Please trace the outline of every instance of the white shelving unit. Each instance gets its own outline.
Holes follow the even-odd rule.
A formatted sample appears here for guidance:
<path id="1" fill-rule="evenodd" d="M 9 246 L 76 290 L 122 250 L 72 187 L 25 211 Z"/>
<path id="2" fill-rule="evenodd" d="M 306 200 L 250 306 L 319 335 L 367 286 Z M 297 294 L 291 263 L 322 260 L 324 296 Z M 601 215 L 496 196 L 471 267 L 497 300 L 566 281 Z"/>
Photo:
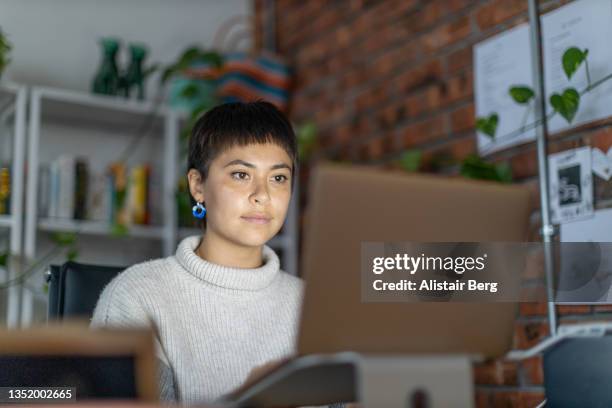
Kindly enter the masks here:
<path id="1" fill-rule="evenodd" d="M 49 232 L 77 232 L 84 254 L 79 251 L 79 261 L 108 264 L 127 264 L 172 254 L 176 246 L 176 229 L 175 178 L 178 155 L 178 140 L 180 116 L 163 105 L 45 87 L 33 87 L 30 92 L 29 139 L 24 252 L 26 259 L 33 260 L 43 252 L 39 248 L 44 245 L 45 238 L 49 247 Z M 116 161 L 123 150 L 146 128 L 148 123 L 150 127 L 128 160 L 128 164 L 150 162 L 152 169 L 152 192 L 156 206 L 152 210 L 153 225 L 130 226 L 126 234 L 119 237 L 114 235 L 110 224 L 104 221 L 81 220 L 39 217 L 39 169 L 41 164 L 49 162 L 65 152 L 86 158 L 93 172 L 103 172 L 110 162 Z M 43 279 L 38 273 L 23 290 L 20 321 L 23 326 L 30 325 L 35 319 L 35 303 L 46 303 L 46 294 L 42 291 Z"/>
<path id="2" fill-rule="evenodd" d="M 0 269 L 0 282 L 14 279 L 19 273 L 19 264 L 15 261 L 22 253 L 23 211 L 23 203 L 24 169 L 26 137 L 25 131 L 27 102 L 27 87 L 15 84 L 5 83 L 0 85 L 0 122 L 4 129 L 10 129 L 10 134 L 0 134 L 0 141 L 7 142 L 6 138 L 10 139 L 11 150 L 10 155 L 12 165 L 11 174 L 11 202 L 10 215 L 0 215 L 0 228 L 6 228 L 10 229 L 9 238 L 10 242 L 9 273 Z M 19 322 L 20 287 L 13 285 L 5 292 L 7 296 L 6 311 L 7 309 L 6 323 L 8 327 L 16 327 Z M 5 159 L 4 154 L 0 159 Z"/>
<path id="3" fill-rule="evenodd" d="M 41 247 L 49 246 L 49 232 L 78 232 L 80 246 L 87 249 L 88 253 L 78 257 L 78 261 L 110 265 L 125 265 L 173 254 L 179 240 L 189 235 L 202 234 L 197 228 L 178 229 L 177 208 L 175 195 L 179 163 L 178 141 L 184 115 L 171 109 L 148 102 L 141 102 L 45 87 L 34 87 L 30 89 L 28 155 L 24 252 L 26 259 L 33 260 L 42 253 Z M 122 149 L 116 146 L 129 143 L 146 120 L 153 121 L 153 130 L 142 139 L 136 149 L 135 160 L 150 161 L 153 169 L 157 169 L 157 183 L 150 188 L 158 208 L 153 210 L 153 224 L 149 226 L 131 226 L 124 237 L 114 237 L 111 226 L 105 222 L 40 217 L 38 213 L 39 167 L 64 153 L 87 157 L 92 169 L 101 168 L 118 159 Z M 298 187 L 296 182 L 294 194 L 282 234 L 274 238 L 268 245 L 281 252 L 281 267 L 289 273 L 297 274 L 298 228 Z M 18 318 L 22 326 L 28 326 L 41 317 L 36 311 L 46 305 L 46 294 L 34 288 L 43 286 L 42 272 L 31 278 L 22 291 L 21 312 Z M 140 249 L 144 251 L 140 258 L 132 254 Z"/>

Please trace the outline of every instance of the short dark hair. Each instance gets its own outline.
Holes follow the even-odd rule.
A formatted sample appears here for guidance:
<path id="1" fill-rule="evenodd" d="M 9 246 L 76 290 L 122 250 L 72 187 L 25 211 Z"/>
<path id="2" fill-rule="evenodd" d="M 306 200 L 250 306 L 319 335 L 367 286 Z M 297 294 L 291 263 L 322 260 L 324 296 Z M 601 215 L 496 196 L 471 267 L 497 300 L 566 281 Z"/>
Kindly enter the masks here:
<path id="1" fill-rule="evenodd" d="M 274 143 L 284 149 L 292 160 L 292 173 L 291 182 L 292 188 L 298 159 L 296 136 L 292 127 L 285 115 L 269 102 L 260 100 L 252 102 L 233 102 L 220 105 L 208 111 L 198 119 L 194 126 L 189 142 L 188 161 L 188 170 L 195 169 L 199 171 L 203 180 L 206 180 L 211 162 L 221 153 L 234 146 L 245 146 L 251 144 L 257 144 Z"/>

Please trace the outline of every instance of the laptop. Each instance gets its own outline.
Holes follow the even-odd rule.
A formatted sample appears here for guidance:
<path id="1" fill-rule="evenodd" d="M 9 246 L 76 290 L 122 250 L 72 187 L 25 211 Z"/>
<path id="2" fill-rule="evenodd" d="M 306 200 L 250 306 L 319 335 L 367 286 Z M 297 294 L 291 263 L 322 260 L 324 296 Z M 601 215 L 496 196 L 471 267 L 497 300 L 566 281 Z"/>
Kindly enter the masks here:
<path id="1" fill-rule="evenodd" d="M 383 354 L 466 354 L 489 358 L 501 356 L 510 350 L 518 303 L 366 303 L 361 301 L 361 242 L 517 242 L 526 241 L 531 204 L 528 190 L 520 186 L 418 174 L 409 174 L 353 165 L 323 164 L 313 170 L 309 191 L 303 253 L 302 274 L 306 284 L 297 345 L 298 357 L 278 367 L 263 377 L 251 381 L 232 394 L 230 400 L 240 406 L 270 406 L 286 404 L 311 405 L 354 400 L 356 392 L 353 380 L 354 353 Z M 305 392 L 303 384 L 310 384 Z"/>

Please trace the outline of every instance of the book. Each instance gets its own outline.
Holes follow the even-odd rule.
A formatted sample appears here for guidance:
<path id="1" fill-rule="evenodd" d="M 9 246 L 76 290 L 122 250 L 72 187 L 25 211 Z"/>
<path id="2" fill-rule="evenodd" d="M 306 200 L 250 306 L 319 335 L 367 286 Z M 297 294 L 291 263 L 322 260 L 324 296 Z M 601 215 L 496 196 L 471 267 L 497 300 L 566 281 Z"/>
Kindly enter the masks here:
<path id="1" fill-rule="evenodd" d="M 10 213 L 11 186 L 11 180 L 10 167 L 6 166 L 7 167 L 0 167 L 0 214 L 2 215 Z"/>
<path id="2" fill-rule="evenodd" d="M 130 173 L 130 179 L 128 203 L 130 217 L 130 221 L 135 224 L 139 224 L 144 225 L 149 224 L 150 220 L 149 201 L 149 187 L 150 169 L 149 165 L 145 164 L 143 165 L 135 166 Z"/>
<path id="3" fill-rule="evenodd" d="M 129 223 L 129 215 L 126 203 L 127 195 L 127 172 L 125 164 L 116 162 L 118 163 L 112 163 L 109 167 L 110 182 L 112 187 L 110 214 L 111 223 L 120 226 L 127 226 Z"/>
<path id="4" fill-rule="evenodd" d="M 88 176 L 88 163 L 83 159 L 77 159 L 75 163 L 75 178 L 74 201 L 74 219 L 79 220 L 86 220 L 88 188 L 89 181 Z"/>
<path id="5" fill-rule="evenodd" d="M 58 178 L 59 182 L 57 198 L 57 217 L 64 219 L 72 219 L 74 215 L 75 201 L 74 202 L 75 190 L 75 157 L 71 155 L 62 155 L 57 159 L 58 165 Z"/>

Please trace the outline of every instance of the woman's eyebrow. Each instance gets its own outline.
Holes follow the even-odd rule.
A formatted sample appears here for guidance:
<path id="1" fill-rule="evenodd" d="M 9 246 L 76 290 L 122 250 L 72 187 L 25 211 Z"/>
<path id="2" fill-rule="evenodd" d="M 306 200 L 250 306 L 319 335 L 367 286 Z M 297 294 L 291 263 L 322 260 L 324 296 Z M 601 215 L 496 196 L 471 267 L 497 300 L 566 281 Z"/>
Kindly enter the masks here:
<path id="1" fill-rule="evenodd" d="M 246 167 L 253 168 L 257 168 L 254 164 L 238 159 L 230 161 L 223 167 L 227 167 L 233 165 L 243 165 Z M 285 163 L 281 163 L 273 165 L 269 169 L 274 170 L 284 168 L 291 170 L 291 167 Z"/>

